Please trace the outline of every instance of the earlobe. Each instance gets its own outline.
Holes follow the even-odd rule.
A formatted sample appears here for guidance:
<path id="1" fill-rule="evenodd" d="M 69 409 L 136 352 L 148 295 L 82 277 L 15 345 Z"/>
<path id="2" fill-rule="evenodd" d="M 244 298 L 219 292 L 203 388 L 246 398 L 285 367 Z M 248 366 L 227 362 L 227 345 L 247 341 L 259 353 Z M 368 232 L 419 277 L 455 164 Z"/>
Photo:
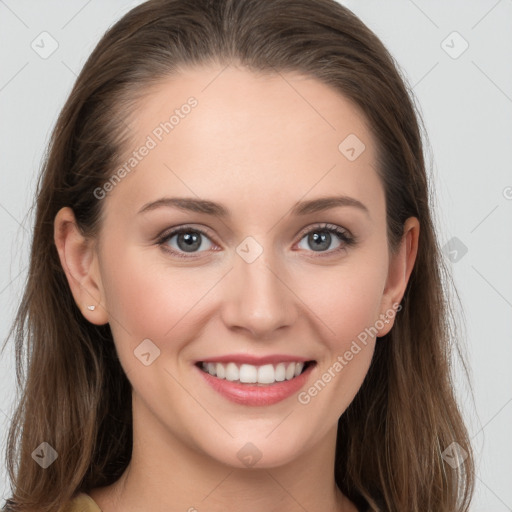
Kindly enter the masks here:
<path id="1" fill-rule="evenodd" d="M 381 303 L 381 314 L 390 319 L 378 332 L 377 337 L 381 337 L 387 334 L 392 328 L 397 311 L 404 294 L 417 257 L 420 225 L 418 219 L 414 217 L 409 217 L 405 223 L 403 235 L 399 249 L 390 259 L 387 281 Z"/>
<path id="2" fill-rule="evenodd" d="M 90 322 L 97 325 L 108 323 L 108 317 L 106 309 L 102 304 L 103 292 L 100 275 L 98 271 L 97 258 L 92 239 L 85 237 L 81 232 L 78 226 L 72 209 L 64 206 L 57 214 L 54 221 L 54 240 L 59 256 L 60 261 L 75 301 L 85 318 Z"/>

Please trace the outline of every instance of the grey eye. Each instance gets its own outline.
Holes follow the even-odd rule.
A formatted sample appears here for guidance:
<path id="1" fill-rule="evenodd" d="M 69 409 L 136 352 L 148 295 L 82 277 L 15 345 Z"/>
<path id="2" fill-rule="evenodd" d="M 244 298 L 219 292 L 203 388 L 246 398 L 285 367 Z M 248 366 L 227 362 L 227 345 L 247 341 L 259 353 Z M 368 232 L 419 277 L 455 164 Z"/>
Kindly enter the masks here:
<path id="1" fill-rule="evenodd" d="M 194 252 L 198 252 L 198 249 L 208 250 L 211 246 L 211 243 L 206 235 L 196 230 L 189 229 L 171 233 L 167 238 L 166 243 L 171 246 L 172 249 L 189 253 Z M 208 240 L 207 247 L 204 247 L 204 240 Z M 175 245 L 170 242 L 175 238 Z M 208 246 L 209 242 L 210 246 Z"/>
<path id="2" fill-rule="evenodd" d="M 306 239 L 306 243 L 308 243 L 310 247 L 299 247 L 303 249 L 310 250 L 317 252 L 323 252 L 329 249 L 334 249 L 337 247 L 331 247 L 331 243 L 338 237 L 333 237 L 330 231 L 325 229 L 317 229 L 319 228 L 313 230 L 304 236 L 300 243 Z"/>

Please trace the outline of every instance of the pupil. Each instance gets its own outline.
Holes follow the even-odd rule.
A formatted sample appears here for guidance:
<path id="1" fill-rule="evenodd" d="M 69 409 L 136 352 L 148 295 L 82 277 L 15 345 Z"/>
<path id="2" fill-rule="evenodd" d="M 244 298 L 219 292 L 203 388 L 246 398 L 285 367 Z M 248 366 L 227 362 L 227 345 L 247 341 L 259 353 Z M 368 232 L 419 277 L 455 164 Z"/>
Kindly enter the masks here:
<path id="1" fill-rule="evenodd" d="M 331 237 L 330 233 L 326 232 L 321 232 L 319 233 L 324 233 L 320 235 L 316 234 L 319 232 L 310 235 L 310 241 L 312 240 L 314 242 L 311 246 L 321 249 L 328 249 L 330 245 Z"/>
<path id="2" fill-rule="evenodd" d="M 200 247 L 200 234 L 192 232 L 182 233 L 178 236 L 178 245 L 183 251 L 191 252 Z M 183 245 L 179 242 L 183 241 L 184 243 Z"/>

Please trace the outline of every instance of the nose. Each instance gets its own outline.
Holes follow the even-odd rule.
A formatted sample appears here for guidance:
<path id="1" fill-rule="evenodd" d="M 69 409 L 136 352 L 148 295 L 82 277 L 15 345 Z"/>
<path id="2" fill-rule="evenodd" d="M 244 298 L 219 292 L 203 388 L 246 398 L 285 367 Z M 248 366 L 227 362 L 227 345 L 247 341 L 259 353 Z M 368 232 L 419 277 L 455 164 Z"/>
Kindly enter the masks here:
<path id="1" fill-rule="evenodd" d="M 253 338 L 262 339 L 270 339 L 278 329 L 282 335 L 281 330 L 292 325 L 297 317 L 297 299 L 288 283 L 289 277 L 283 269 L 283 265 L 278 265 L 276 261 L 270 258 L 269 251 L 265 251 L 253 262 L 249 263 L 236 254 L 234 266 L 228 276 L 223 303 L 222 316 L 224 323 L 229 329 L 242 330 L 249 332 Z"/>

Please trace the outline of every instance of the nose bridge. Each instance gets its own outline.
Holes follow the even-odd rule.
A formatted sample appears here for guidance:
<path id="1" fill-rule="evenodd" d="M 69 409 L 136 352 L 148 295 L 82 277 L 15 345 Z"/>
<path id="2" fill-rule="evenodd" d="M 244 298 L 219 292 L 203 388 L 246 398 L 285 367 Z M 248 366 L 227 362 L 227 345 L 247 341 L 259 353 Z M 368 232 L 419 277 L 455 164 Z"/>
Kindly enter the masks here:
<path id="1" fill-rule="evenodd" d="M 293 296 L 285 284 L 287 278 L 283 274 L 283 267 L 274 256 L 274 251 L 269 247 L 264 247 L 252 237 L 248 237 L 237 247 L 233 271 L 231 272 L 229 284 L 231 291 L 228 302 L 225 306 L 224 315 L 224 320 L 229 327 L 236 327 L 248 329 L 255 337 L 269 337 L 274 330 L 292 323 L 294 311 Z"/>

